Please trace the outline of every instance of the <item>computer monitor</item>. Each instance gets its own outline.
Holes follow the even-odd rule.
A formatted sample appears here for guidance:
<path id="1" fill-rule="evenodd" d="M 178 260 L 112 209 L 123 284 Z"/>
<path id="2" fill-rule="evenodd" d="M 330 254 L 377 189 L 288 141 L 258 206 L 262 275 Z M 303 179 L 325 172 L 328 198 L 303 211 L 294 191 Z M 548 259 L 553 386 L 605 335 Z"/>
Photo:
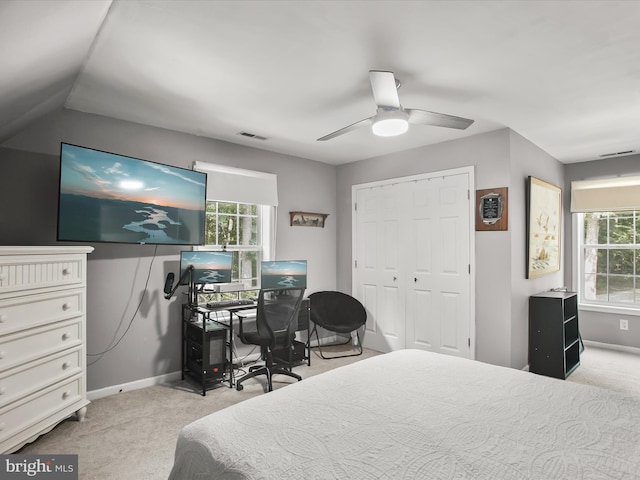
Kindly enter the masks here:
<path id="1" fill-rule="evenodd" d="M 287 261 L 265 261 L 261 262 L 261 289 L 283 288 L 307 288 L 307 260 L 289 260 Z"/>
<path id="2" fill-rule="evenodd" d="M 180 277 L 183 285 L 189 284 L 189 278 L 184 278 L 184 273 L 189 266 L 193 266 L 192 279 L 195 284 L 231 283 L 232 274 L 233 252 L 221 251 L 182 251 L 180 261 Z"/>

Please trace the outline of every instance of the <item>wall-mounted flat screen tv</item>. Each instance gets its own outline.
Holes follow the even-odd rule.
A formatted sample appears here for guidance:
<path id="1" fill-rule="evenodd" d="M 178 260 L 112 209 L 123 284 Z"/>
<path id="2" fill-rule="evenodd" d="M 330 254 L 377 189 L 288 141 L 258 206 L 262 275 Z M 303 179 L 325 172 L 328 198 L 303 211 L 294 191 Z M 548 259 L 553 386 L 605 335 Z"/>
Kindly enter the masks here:
<path id="1" fill-rule="evenodd" d="M 261 262 L 261 289 L 286 288 L 307 288 L 307 260 L 288 260 L 286 261 L 265 261 Z"/>
<path id="2" fill-rule="evenodd" d="M 57 239 L 61 241 L 106 242 L 150 244 L 203 245 L 205 232 L 206 174 L 195 171 L 69 144 L 61 143 Z"/>
<path id="3" fill-rule="evenodd" d="M 184 274 L 189 266 L 193 266 L 193 271 L 192 275 L 194 283 L 199 284 L 224 283 L 231 283 L 232 276 L 233 252 L 221 251 L 182 251 L 180 261 L 180 277 L 183 285 L 190 283 L 188 278 L 184 278 Z"/>

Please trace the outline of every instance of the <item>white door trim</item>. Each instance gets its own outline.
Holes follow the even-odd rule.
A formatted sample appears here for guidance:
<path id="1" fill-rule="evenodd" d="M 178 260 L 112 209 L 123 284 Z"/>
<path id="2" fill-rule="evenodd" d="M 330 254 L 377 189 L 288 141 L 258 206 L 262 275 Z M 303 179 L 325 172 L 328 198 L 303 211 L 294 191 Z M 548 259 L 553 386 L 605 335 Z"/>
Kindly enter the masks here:
<path id="1" fill-rule="evenodd" d="M 475 268 L 476 264 L 475 255 L 475 167 L 471 165 L 472 166 L 462 167 L 433 172 L 427 172 L 419 174 L 352 185 L 352 256 L 351 260 L 352 266 L 352 292 L 357 292 L 357 274 L 355 264 L 355 259 L 357 258 L 356 243 L 357 234 L 356 217 L 356 192 L 360 189 L 370 188 L 417 180 L 423 180 L 436 177 L 442 177 L 452 175 L 467 174 L 469 177 L 469 238 L 470 284 L 469 306 L 470 330 L 470 358 L 476 359 L 476 302 L 475 297 L 476 287 Z"/>

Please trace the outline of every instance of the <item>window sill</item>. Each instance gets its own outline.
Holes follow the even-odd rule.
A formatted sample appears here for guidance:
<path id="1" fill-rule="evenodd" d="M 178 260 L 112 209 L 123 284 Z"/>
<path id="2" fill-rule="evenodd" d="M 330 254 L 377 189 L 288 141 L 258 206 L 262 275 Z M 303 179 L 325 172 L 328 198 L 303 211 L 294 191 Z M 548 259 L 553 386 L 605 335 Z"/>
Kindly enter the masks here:
<path id="1" fill-rule="evenodd" d="M 640 316 L 640 309 L 631 307 L 609 306 L 601 305 L 583 304 L 579 304 L 578 309 L 581 311 L 590 311 L 620 315 Z"/>

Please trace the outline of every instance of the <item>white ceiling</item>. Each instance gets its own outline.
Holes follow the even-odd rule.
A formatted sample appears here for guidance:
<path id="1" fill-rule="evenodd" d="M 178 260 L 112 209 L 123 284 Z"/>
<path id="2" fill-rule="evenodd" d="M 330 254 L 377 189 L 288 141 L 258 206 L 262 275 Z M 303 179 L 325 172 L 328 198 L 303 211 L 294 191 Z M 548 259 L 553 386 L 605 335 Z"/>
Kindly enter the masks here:
<path id="1" fill-rule="evenodd" d="M 112 117 L 335 164 L 340 164 L 509 127 L 564 163 L 599 159 L 602 154 L 640 150 L 640 1 L 256 1 L 61 0 L 27 1 L 0 0 L 0 144 L 41 116 L 60 107 Z M 321 143 L 315 139 L 376 113 L 367 72 L 371 69 L 391 70 L 402 83 L 399 94 L 403 106 L 476 119 L 466 131 L 412 124 L 407 135 L 394 138 L 376 138 L 367 128 Z M 268 138 L 262 141 L 237 135 L 242 131 Z"/>

